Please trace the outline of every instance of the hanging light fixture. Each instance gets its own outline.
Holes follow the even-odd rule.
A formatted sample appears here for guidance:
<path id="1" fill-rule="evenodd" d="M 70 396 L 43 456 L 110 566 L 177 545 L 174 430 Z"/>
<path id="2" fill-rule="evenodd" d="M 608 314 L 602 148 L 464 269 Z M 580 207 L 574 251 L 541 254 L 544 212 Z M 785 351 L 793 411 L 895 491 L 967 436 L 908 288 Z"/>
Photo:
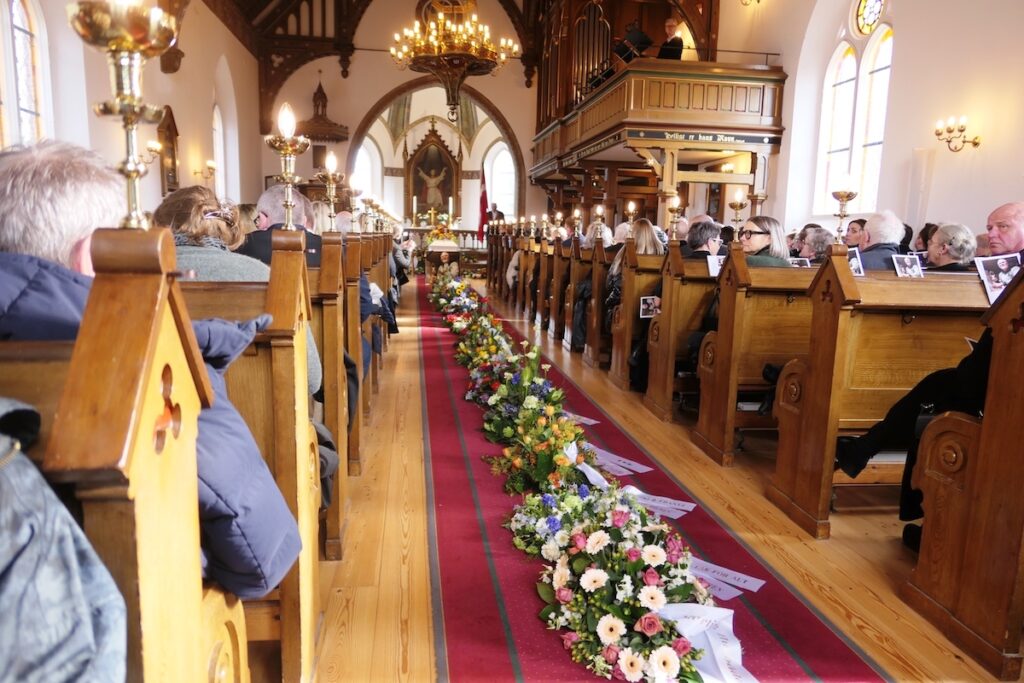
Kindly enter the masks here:
<path id="1" fill-rule="evenodd" d="M 416 20 L 411 28 L 405 28 L 394 36 L 395 43 L 390 50 L 393 59 L 399 67 L 422 73 L 431 73 L 441 81 L 446 93 L 449 121 L 457 121 L 461 86 L 467 77 L 491 74 L 501 68 L 509 58 L 517 58 L 520 46 L 510 39 L 501 38 L 496 46 L 491 42 L 489 26 L 479 23 L 476 13 L 460 22 L 458 18 L 467 16 L 457 11 L 454 15 L 434 11 L 429 4 L 424 24 Z"/>

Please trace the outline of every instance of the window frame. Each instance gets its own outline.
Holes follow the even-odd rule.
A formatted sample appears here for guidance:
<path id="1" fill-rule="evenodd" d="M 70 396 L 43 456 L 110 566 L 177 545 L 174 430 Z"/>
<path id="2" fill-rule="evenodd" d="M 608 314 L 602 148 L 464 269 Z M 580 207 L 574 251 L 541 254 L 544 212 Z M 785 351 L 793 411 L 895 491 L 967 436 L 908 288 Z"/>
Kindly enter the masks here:
<path id="1" fill-rule="evenodd" d="M 227 144 L 223 113 L 219 104 L 215 102 L 212 111 L 212 140 L 213 144 L 212 153 L 215 164 L 214 175 L 214 192 L 218 199 L 223 201 L 227 195 L 227 176 L 226 172 L 227 160 Z"/>
<path id="2" fill-rule="evenodd" d="M 495 163 L 502 153 L 507 154 L 509 158 L 513 174 L 510 207 L 510 211 L 504 212 L 506 216 L 515 215 L 518 204 L 518 171 L 512 151 L 505 139 L 497 138 L 489 145 L 483 156 L 483 166 L 487 181 L 488 195 L 488 204 L 495 202 L 493 189 L 497 189 L 497 177 L 494 171 Z M 499 204 L 498 209 L 503 211 L 503 207 Z"/>
<path id="3" fill-rule="evenodd" d="M 0 4 L 0 34 L 5 38 L 0 43 L 0 99 L 0 128 L 3 136 L 2 144 L 30 143 L 54 136 L 54 129 L 48 41 L 45 16 L 37 0 L 6 0 Z M 21 119 L 22 110 L 18 87 L 17 61 L 15 55 L 15 30 L 12 9 L 15 2 L 20 4 L 27 16 L 31 37 L 31 57 L 35 95 L 34 109 L 28 109 L 36 118 L 36 130 L 31 140 L 26 140 L 22 130 Z"/>

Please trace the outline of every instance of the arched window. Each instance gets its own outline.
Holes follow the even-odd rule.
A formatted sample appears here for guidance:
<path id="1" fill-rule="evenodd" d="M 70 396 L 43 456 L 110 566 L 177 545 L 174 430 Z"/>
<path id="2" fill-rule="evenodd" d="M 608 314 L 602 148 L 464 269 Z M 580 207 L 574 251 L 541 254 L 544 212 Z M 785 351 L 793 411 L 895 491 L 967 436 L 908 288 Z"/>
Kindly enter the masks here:
<path id="1" fill-rule="evenodd" d="M 818 170 L 817 177 L 819 190 L 816 195 L 815 213 L 827 213 L 832 191 L 839 188 L 835 185 L 849 175 L 855 105 L 857 70 L 856 56 L 852 46 L 843 42 L 836 50 L 826 73 L 822 101 Z"/>
<path id="2" fill-rule="evenodd" d="M 18 136 L 23 144 L 31 144 L 41 139 L 44 134 L 42 111 L 43 110 L 39 75 L 40 71 L 40 58 L 37 22 L 35 14 L 26 0 L 11 0 L 10 4 L 15 88 L 14 96 L 17 113 Z"/>
<path id="3" fill-rule="evenodd" d="M 856 154 L 853 160 L 853 175 L 855 183 L 860 190 L 860 194 L 855 202 L 855 210 L 870 211 L 876 209 L 879 178 L 881 166 L 890 78 L 891 79 L 893 47 L 893 31 L 887 27 L 883 27 L 871 37 L 861 68 L 857 123 Z"/>
<path id="4" fill-rule="evenodd" d="M 485 156 L 484 170 L 486 174 L 488 201 L 497 204 L 497 208 L 510 218 L 517 214 L 517 199 L 516 195 L 517 181 L 514 161 L 507 145 L 503 140 L 493 145 Z"/>
<path id="5" fill-rule="evenodd" d="M 817 167 L 814 197 L 814 213 L 820 215 L 831 214 L 835 208 L 832 192 L 838 190 L 853 190 L 859 194 L 848 208 L 856 214 L 876 211 L 884 140 L 887 106 L 893 59 L 893 28 L 881 22 L 886 8 L 885 0 L 856 0 L 852 14 L 853 31 L 848 33 L 851 42 L 843 40 L 833 54 L 827 70 L 823 89 Z M 862 57 L 858 60 L 856 46 L 863 42 Z"/>
<path id="6" fill-rule="evenodd" d="M 213 110 L 212 124 L 213 146 L 213 159 L 216 166 L 214 174 L 214 190 L 217 197 L 223 200 L 226 195 L 226 171 L 225 134 L 223 117 L 219 106 L 215 104 Z"/>

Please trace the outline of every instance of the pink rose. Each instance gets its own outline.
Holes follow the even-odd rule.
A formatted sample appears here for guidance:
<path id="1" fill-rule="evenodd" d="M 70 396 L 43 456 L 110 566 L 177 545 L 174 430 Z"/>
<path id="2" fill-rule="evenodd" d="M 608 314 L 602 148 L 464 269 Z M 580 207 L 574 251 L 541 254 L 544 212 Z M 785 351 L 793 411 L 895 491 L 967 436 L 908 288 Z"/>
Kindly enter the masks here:
<path id="1" fill-rule="evenodd" d="M 610 664 L 615 664 L 619 656 L 619 647 L 613 644 L 609 644 L 603 649 L 602 654 L 606 662 Z"/>
<path id="2" fill-rule="evenodd" d="M 611 515 L 612 521 L 612 525 L 617 528 L 623 527 L 628 521 L 630 517 L 630 512 L 627 510 L 619 510 L 617 509 L 612 511 Z"/>
<path id="3" fill-rule="evenodd" d="M 619 665 L 616 664 L 612 670 L 612 678 L 621 681 L 626 680 L 625 674 L 622 671 Z"/>
<path id="4" fill-rule="evenodd" d="M 686 550 L 685 546 L 681 539 L 677 536 L 673 535 L 668 537 L 666 541 L 666 558 L 669 563 L 674 564 L 679 561 Z"/>
<path id="5" fill-rule="evenodd" d="M 555 596 L 558 601 L 563 604 L 566 604 L 572 601 L 573 597 L 573 592 L 569 589 L 565 587 L 560 587 L 555 592 Z"/>
<path id="6" fill-rule="evenodd" d="M 577 642 L 581 637 L 575 632 L 569 632 L 562 635 L 563 645 L 566 650 L 571 650 L 573 644 Z"/>
<path id="7" fill-rule="evenodd" d="M 572 541 L 574 545 L 577 549 L 583 551 L 586 547 L 587 537 L 584 533 L 578 533 L 572 536 Z"/>
<path id="8" fill-rule="evenodd" d="M 642 553 L 640 549 L 636 548 L 629 548 L 626 552 L 626 556 L 628 561 L 633 562 L 640 559 Z"/>
<path id="9" fill-rule="evenodd" d="M 643 576 L 643 581 L 646 586 L 658 586 L 662 585 L 662 580 L 658 572 L 654 568 L 648 567 Z"/>
<path id="10" fill-rule="evenodd" d="M 672 642 L 671 646 L 676 653 L 681 657 L 689 653 L 692 649 L 691 643 L 684 637 L 679 637 Z"/>
<path id="11" fill-rule="evenodd" d="M 634 630 L 650 637 L 662 631 L 663 627 L 659 617 L 653 612 L 649 612 L 641 617 L 634 626 Z"/>

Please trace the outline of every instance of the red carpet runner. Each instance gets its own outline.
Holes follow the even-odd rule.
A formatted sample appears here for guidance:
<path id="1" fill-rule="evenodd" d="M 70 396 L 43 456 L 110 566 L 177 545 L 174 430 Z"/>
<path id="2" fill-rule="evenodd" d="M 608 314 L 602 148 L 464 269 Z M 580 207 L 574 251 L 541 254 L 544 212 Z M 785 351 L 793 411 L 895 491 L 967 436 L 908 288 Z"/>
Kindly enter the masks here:
<path id="1" fill-rule="evenodd" d="M 482 436 L 482 409 L 463 399 L 469 373 L 454 361 L 455 336 L 444 327 L 426 299 L 427 289 L 420 279 L 419 296 L 425 420 L 428 430 L 427 454 L 432 583 L 439 681 L 573 681 L 598 679 L 571 660 L 556 633 L 547 630 L 536 614 L 544 606 L 533 590 L 543 561 L 530 558 L 513 547 L 511 533 L 502 527 L 516 501 L 501 490 L 501 479 L 492 475 L 480 456 L 500 450 Z M 554 367 L 548 377 L 567 391 L 566 410 L 602 421 L 586 430 L 593 444 L 655 468 L 650 472 L 623 479 L 646 492 L 696 502 L 699 508 L 672 523 L 689 543 L 695 556 L 767 581 L 760 590 L 719 604 L 735 611 L 734 629 L 743 646 L 745 667 L 762 681 L 872 681 L 883 679 L 877 666 L 840 636 L 748 550 L 684 488 Z"/>

